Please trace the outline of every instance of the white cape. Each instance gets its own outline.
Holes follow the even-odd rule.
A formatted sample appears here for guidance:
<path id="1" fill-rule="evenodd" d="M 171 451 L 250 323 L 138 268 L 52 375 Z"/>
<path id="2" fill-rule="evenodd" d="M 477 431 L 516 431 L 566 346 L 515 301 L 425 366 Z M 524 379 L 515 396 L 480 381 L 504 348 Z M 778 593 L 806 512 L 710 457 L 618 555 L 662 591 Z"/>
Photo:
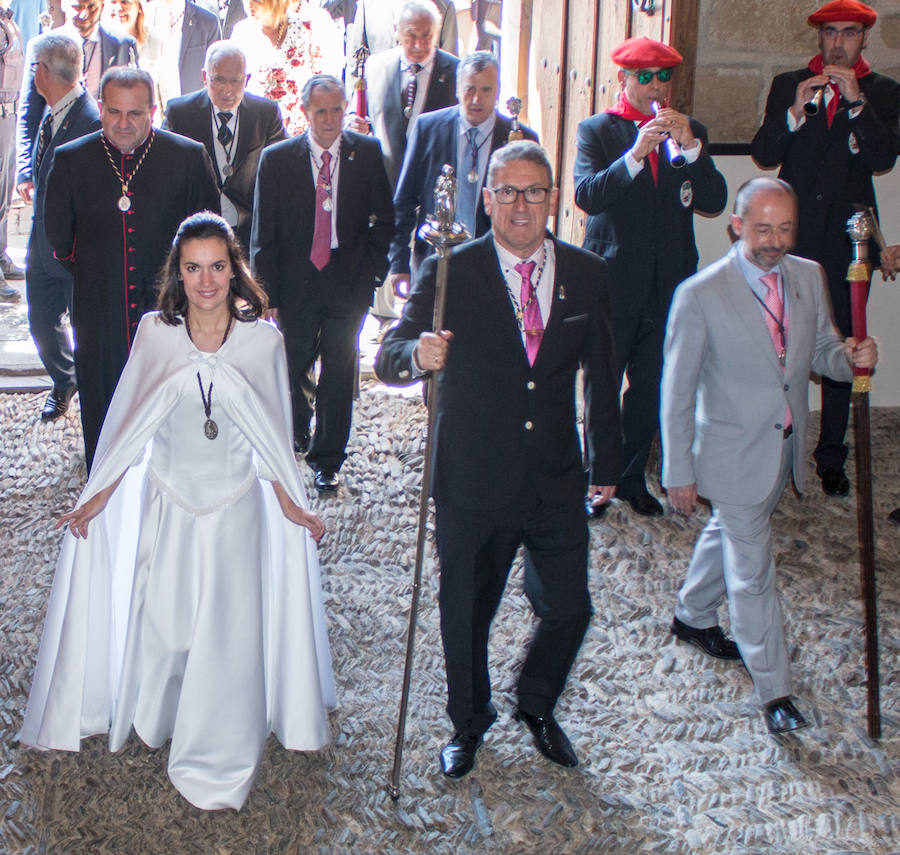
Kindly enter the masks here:
<path id="1" fill-rule="evenodd" d="M 152 747 L 170 738 L 169 777 L 187 799 L 200 808 L 241 807 L 253 783 L 267 734 L 273 732 L 287 749 L 315 750 L 330 742 L 326 708 L 336 706 L 315 543 L 307 530 L 285 519 L 269 482 L 276 479 L 299 506 L 309 507 L 291 448 L 292 433 L 287 369 L 280 332 L 264 322 L 238 323 L 217 354 L 203 354 L 194 347 L 183 326 L 166 326 L 153 313 L 144 317 L 105 420 L 92 472 L 78 502 L 79 506 L 128 470 L 103 512 L 91 521 L 86 540 L 66 533 L 56 569 L 20 741 L 40 749 L 78 750 L 83 737 L 108 731 L 110 751 L 120 750 L 132 728 Z M 198 370 L 206 389 L 212 381 L 212 413 L 221 433 L 211 442 L 203 434 L 204 413 L 198 382 Z"/>

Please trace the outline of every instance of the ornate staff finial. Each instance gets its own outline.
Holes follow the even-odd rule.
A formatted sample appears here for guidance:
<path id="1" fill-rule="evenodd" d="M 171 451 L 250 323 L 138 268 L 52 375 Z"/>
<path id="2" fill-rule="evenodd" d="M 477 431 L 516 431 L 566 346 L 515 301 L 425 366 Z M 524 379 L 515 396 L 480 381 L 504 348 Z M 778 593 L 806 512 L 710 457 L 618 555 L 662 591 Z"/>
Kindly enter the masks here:
<path id="1" fill-rule="evenodd" d="M 515 96 L 507 99 L 506 106 L 511 116 L 511 127 L 508 135 L 507 142 L 511 142 L 524 139 L 524 134 L 521 129 L 518 118 L 520 112 L 522 108 L 522 100 Z"/>

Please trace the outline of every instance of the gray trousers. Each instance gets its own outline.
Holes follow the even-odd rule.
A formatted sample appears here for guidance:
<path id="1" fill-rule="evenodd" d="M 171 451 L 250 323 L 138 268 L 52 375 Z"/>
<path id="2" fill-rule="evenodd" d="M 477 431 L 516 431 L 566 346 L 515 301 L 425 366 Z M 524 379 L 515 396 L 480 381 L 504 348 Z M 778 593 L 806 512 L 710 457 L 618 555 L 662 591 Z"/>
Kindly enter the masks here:
<path id="1" fill-rule="evenodd" d="M 0 254 L 5 253 L 7 248 L 7 222 L 11 199 L 14 188 L 16 165 L 16 146 L 15 142 L 16 122 L 16 115 L 12 105 L 1 105 L 0 110 Z"/>
<path id="2" fill-rule="evenodd" d="M 770 517 L 782 495 L 791 471 L 794 441 L 789 438 L 783 442 L 780 470 L 775 486 L 762 502 L 750 505 L 732 505 L 720 502 L 714 504 L 713 513 L 698 539 L 678 599 L 675 614 L 683 622 L 696 628 L 708 628 L 718 624 L 717 609 L 727 592 L 732 633 L 754 684 L 760 702 L 764 704 L 774 699 L 791 695 L 790 672 L 781 611 L 776 592 Z"/>

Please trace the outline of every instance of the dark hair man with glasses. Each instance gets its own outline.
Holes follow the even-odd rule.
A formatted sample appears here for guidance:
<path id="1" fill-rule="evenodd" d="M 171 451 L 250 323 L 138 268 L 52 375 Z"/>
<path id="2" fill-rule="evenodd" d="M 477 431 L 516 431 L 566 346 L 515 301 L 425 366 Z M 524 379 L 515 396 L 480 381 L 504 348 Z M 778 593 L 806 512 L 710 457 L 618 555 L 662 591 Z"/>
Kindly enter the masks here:
<path id="1" fill-rule="evenodd" d="M 845 226 L 856 205 L 876 206 L 872 174 L 892 169 L 900 146 L 900 84 L 873 71 L 862 55 L 877 14 L 873 8 L 855 0 L 832 0 L 810 15 L 807 23 L 818 30 L 819 52 L 805 68 L 776 75 L 768 96 L 763 124 L 752 142 L 752 155 L 759 165 L 768 168 L 780 166 L 779 177 L 790 183 L 798 197 L 799 215 L 795 254 L 817 261 L 825 268 L 836 325 L 844 337 L 851 333 L 849 289 L 845 280 L 852 251 Z M 820 434 L 814 457 L 825 494 L 844 497 L 851 489 L 843 469 L 848 449 L 844 443 L 852 384 L 823 378 Z M 816 107 L 804 107 L 815 99 Z M 873 245 L 871 257 L 878 257 Z"/>
<path id="2" fill-rule="evenodd" d="M 408 385 L 427 373 L 436 374 L 438 386 L 433 487 L 437 548 L 441 571 L 439 600 L 448 689 L 448 710 L 455 732 L 440 757 L 443 774 L 457 779 L 471 770 L 484 734 L 495 720 L 487 661 L 489 630 L 518 547 L 524 545 L 531 561 L 524 588 L 539 620 L 518 679 L 517 717 L 530 730 L 540 753 L 562 766 L 575 766 L 578 759 L 552 713 L 592 615 L 587 583 L 588 530 L 584 509 L 585 488 L 597 502 L 609 501 L 620 472 L 618 389 L 609 316 L 606 265 L 596 256 L 551 238 L 545 227 L 556 207 L 558 194 L 545 151 L 532 141 L 512 142 L 492 153 L 482 197 L 492 230 L 454 249 L 450 257 L 444 330 L 432 331 L 437 257 L 424 261 L 399 324 L 388 332 L 376 360 L 376 374 L 390 384 Z M 582 457 L 575 412 L 575 376 L 580 365 L 584 368 L 586 460 Z"/>
<path id="3" fill-rule="evenodd" d="M 583 246 L 606 259 L 609 264 L 614 332 L 620 381 L 627 374 L 628 387 L 623 400 L 623 468 L 618 494 L 639 514 L 650 516 L 663 514 L 662 505 L 647 490 L 645 471 L 651 443 L 657 430 L 663 342 L 668 309 L 675 286 L 696 271 L 698 260 L 693 227 L 694 210 L 713 215 L 725 208 L 727 186 L 709 154 L 706 127 L 668 106 L 673 68 L 681 63 L 683 57 L 671 47 L 645 37 L 626 39 L 610 56 L 619 67 L 621 91 L 615 106 L 580 123 L 575 168 L 575 203 L 588 214 Z M 605 512 L 603 504 L 593 511 L 595 516 Z"/>
<path id="4" fill-rule="evenodd" d="M 219 186 L 222 215 L 234 229 L 246 253 L 249 249 L 253 202 L 259 161 L 263 148 L 287 138 L 278 104 L 270 99 L 246 93 L 245 88 L 249 78 L 246 69 L 246 57 L 240 48 L 232 41 L 216 41 L 207 50 L 203 73 L 204 89 L 168 101 L 164 128 L 188 137 L 204 144 L 214 166 Z"/>

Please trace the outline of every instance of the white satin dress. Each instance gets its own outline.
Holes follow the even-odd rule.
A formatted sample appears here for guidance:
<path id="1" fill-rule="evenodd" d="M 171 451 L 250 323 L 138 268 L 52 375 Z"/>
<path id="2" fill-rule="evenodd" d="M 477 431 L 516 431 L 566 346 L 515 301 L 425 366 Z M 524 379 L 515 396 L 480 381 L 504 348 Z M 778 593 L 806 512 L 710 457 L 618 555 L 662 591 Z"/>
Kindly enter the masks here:
<path id="1" fill-rule="evenodd" d="M 110 750 L 119 750 L 133 728 L 144 742 L 156 748 L 170 738 L 168 773 L 173 784 L 192 804 L 205 809 L 242 807 L 258 771 L 267 734 L 274 731 L 286 748 L 317 750 L 329 741 L 326 708 L 335 704 L 315 545 L 306 530 L 284 519 L 269 481 L 278 479 L 298 504 L 307 505 L 291 451 L 286 376 L 280 333 L 264 323 L 238 323 L 219 353 L 202 355 L 189 341 L 183 327 L 168 327 L 145 317 L 103 429 L 95 467 L 79 503 L 119 476 L 125 459 L 137 460 L 101 515 L 91 522 L 85 541 L 66 535 L 53 586 L 33 684 L 20 740 L 35 747 L 77 750 L 82 736 L 108 731 Z M 206 391 L 213 382 L 211 415 L 219 429 L 215 440 L 206 438 L 198 371 Z"/>

